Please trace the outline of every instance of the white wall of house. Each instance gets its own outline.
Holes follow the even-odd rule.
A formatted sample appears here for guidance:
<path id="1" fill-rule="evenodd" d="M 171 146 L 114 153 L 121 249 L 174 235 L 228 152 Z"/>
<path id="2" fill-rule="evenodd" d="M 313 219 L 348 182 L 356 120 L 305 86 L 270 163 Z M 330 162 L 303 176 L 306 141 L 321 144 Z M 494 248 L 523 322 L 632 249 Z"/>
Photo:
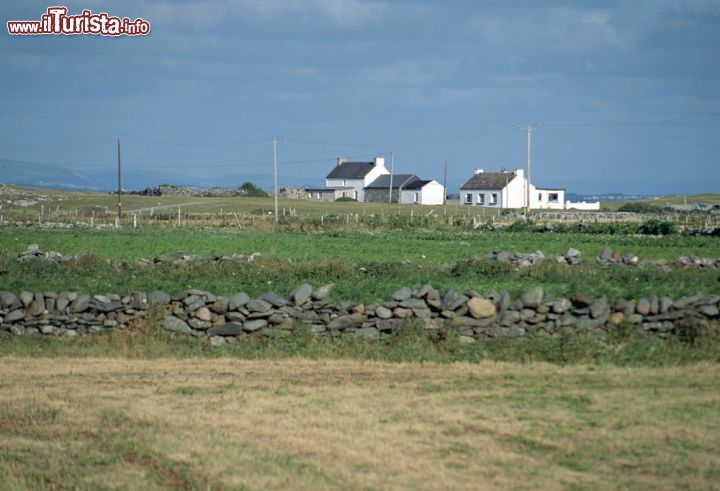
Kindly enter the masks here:
<path id="1" fill-rule="evenodd" d="M 445 191 L 443 185 L 434 180 L 432 180 L 426 184 L 420 189 L 402 190 L 401 192 L 400 203 L 404 204 L 443 205 Z"/>
<path id="2" fill-rule="evenodd" d="M 531 185 L 531 194 L 530 207 L 533 209 L 565 209 L 565 190 L 561 189 L 541 189 Z"/>

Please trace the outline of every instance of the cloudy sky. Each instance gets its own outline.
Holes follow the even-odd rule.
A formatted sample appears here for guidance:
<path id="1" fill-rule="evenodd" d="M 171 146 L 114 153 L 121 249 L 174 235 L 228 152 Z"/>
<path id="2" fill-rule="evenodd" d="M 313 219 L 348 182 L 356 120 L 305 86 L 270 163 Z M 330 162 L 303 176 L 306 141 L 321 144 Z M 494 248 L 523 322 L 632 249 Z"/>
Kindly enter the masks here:
<path id="1" fill-rule="evenodd" d="M 272 136 L 279 137 L 280 184 L 321 185 L 338 155 L 359 161 L 394 154 L 395 171 L 443 181 L 443 163 L 448 163 L 448 183 L 451 193 L 479 167 L 489 171 L 526 166 L 526 133 L 518 125 L 539 124 L 532 141 L 533 178 L 538 185 L 565 187 L 571 192 L 624 192 L 661 193 L 720 192 L 720 0 L 501 0 L 473 1 L 289 0 L 123 1 L 75 0 L 63 3 L 73 15 L 83 10 L 149 21 L 152 32 L 146 36 L 13 36 L 0 33 L 0 159 L 19 168 L 30 168 L 37 163 L 64 165 L 111 188 L 116 175 L 115 135 L 123 135 L 123 172 L 162 182 L 238 185 L 248 179 L 266 186 L 272 183 Z M 2 22 L 12 20 L 38 20 L 50 5 L 34 1 L 0 3 Z"/>

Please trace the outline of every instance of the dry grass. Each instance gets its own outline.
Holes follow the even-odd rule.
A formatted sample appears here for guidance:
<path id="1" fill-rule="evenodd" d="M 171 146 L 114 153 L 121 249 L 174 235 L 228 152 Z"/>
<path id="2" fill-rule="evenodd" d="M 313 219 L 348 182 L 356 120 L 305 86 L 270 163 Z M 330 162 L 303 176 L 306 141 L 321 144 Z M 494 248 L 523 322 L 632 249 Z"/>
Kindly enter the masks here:
<path id="1" fill-rule="evenodd" d="M 507 364 L 388 364 L 353 361 L 132 360 L 96 358 L 32 358 L 4 357 L 0 359 L 0 488 L 11 489 L 380 489 L 717 489 L 720 475 L 720 365 L 708 364 L 665 369 Z"/>

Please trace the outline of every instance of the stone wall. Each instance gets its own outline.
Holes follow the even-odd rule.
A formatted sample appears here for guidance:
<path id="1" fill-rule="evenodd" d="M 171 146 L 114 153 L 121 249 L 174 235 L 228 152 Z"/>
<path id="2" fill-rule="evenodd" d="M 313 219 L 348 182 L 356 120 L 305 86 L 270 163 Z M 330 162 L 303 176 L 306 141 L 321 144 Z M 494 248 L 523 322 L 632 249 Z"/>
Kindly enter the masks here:
<path id="1" fill-rule="evenodd" d="M 416 289 L 400 288 L 386 302 L 371 304 L 330 300 L 333 284 L 316 288 L 304 283 L 285 296 L 269 293 L 258 298 L 241 293 L 226 297 L 199 290 L 189 290 L 173 295 L 160 291 L 145 293 L 92 295 L 70 292 L 0 292 L 0 335 L 51 335 L 74 336 L 132 327 L 135 321 L 147 317 L 151 307 L 159 313 L 159 324 L 166 330 L 207 339 L 216 346 L 251 335 L 260 335 L 275 331 L 287 333 L 299 326 L 305 326 L 317 334 L 330 336 L 355 335 L 371 340 L 384 339 L 396 332 L 408 321 L 422 323 L 427 330 L 456 329 L 463 343 L 485 338 L 532 336 L 556 336 L 569 331 L 595 331 L 606 333 L 618 326 L 634 329 L 655 337 L 666 338 L 683 333 L 688 326 L 706 328 L 717 327 L 720 315 L 720 296 L 707 296 L 700 293 L 674 300 L 653 295 L 635 300 L 596 298 L 578 293 L 569 298 L 555 298 L 545 293 L 542 287 L 531 288 L 514 300 L 507 292 L 482 294 L 472 291 L 460 293 L 451 288 L 441 291 L 428 284 Z"/>

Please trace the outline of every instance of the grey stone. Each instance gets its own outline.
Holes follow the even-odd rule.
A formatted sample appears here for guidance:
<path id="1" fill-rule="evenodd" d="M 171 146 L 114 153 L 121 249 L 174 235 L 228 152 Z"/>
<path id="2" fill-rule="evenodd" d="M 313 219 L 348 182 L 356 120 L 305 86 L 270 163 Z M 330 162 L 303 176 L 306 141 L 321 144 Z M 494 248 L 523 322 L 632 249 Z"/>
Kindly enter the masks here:
<path id="1" fill-rule="evenodd" d="M 420 287 L 414 294 L 415 298 L 424 298 L 430 294 L 432 293 L 437 296 L 437 290 L 434 289 L 431 284 L 427 283 Z"/>
<path id="2" fill-rule="evenodd" d="M 226 341 L 224 337 L 220 336 L 211 336 L 210 338 L 210 342 L 211 346 L 215 347 L 219 347 L 225 345 Z"/>
<path id="3" fill-rule="evenodd" d="M 579 318 L 576 325 L 578 329 L 582 329 L 589 330 L 595 329 L 607 323 L 610 314 L 606 311 L 603 315 L 597 318 L 585 317 Z"/>
<path id="4" fill-rule="evenodd" d="M 355 327 L 355 322 L 350 315 L 344 315 L 336 318 L 330 321 L 327 325 L 327 329 L 339 329 L 341 330 L 348 327 Z"/>
<path id="5" fill-rule="evenodd" d="M 571 247 L 565 252 L 564 257 L 567 258 L 574 258 L 582 256 L 580 251 L 576 249 Z"/>
<path id="6" fill-rule="evenodd" d="M 190 333 L 191 329 L 188 324 L 184 321 L 173 316 L 167 316 L 162 320 L 161 324 L 166 330 L 174 332 L 185 333 Z"/>
<path id="7" fill-rule="evenodd" d="M 400 301 L 399 306 L 403 308 L 415 309 L 416 308 L 427 308 L 427 305 L 424 300 L 416 298 L 408 298 Z"/>
<path id="8" fill-rule="evenodd" d="M 598 255 L 598 260 L 604 262 L 609 262 L 612 260 L 613 256 L 613 252 L 610 248 L 608 245 L 604 246 L 599 256 Z"/>
<path id="9" fill-rule="evenodd" d="M 26 309 L 34 299 L 34 294 L 30 292 L 26 291 L 22 291 L 18 298 L 21 302 Z"/>
<path id="10" fill-rule="evenodd" d="M 650 305 L 650 314 L 654 315 L 659 313 L 660 309 L 659 300 L 657 296 L 653 293 L 651 293 L 648 297 L 648 301 Z"/>
<path id="11" fill-rule="evenodd" d="M 306 283 L 300 285 L 291 291 L 289 295 L 289 300 L 298 306 L 303 304 L 310 300 L 313 292 L 313 287 Z"/>
<path id="12" fill-rule="evenodd" d="M 40 332 L 41 330 L 42 334 L 48 335 L 52 334 L 58 330 L 59 329 L 55 326 L 51 325 L 44 325 L 40 327 Z"/>
<path id="13" fill-rule="evenodd" d="M 194 316 L 198 319 L 202 321 L 211 321 L 212 319 L 212 315 L 211 310 L 204 306 L 198 309 L 194 312 Z"/>
<path id="14" fill-rule="evenodd" d="M 411 289 L 407 287 L 402 287 L 394 292 L 392 295 L 392 299 L 401 302 L 410 298 L 412 298 L 411 297 L 413 293 Z"/>
<path id="15" fill-rule="evenodd" d="M 9 329 L 11 333 L 17 336 L 21 336 L 25 333 L 25 329 L 24 326 L 20 325 L 11 325 Z"/>
<path id="16" fill-rule="evenodd" d="M 519 322 L 520 322 L 521 315 L 520 312 L 513 310 L 508 310 L 501 313 L 499 321 L 502 326 L 508 327 Z"/>
<path id="17" fill-rule="evenodd" d="M 43 294 L 39 292 L 35 294 L 34 300 L 31 303 L 27 310 L 27 315 L 35 317 L 36 316 L 40 316 L 46 309 L 45 302 Z"/>
<path id="18" fill-rule="evenodd" d="M 508 292 L 505 291 L 501 293 L 497 302 L 497 310 L 502 312 L 509 309 L 511 304 L 511 300 L 510 296 Z"/>
<path id="19" fill-rule="evenodd" d="M 570 300 L 574 307 L 582 308 L 590 306 L 595 299 L 591 296 L 582 292 L 576 292 L 571 296 Z"/>
<path id="20" fill-rule="evenodd" d="M 235 311 L 248 304 L 250 298 L 247 294 L 243 292 L 239 292 L 234 295 L 229 299 L 228 308 L 229 311 Z"/>
<path id="21" fill-rule="evenodd" d="M 86 294 L 81 294 L 76 297 L 69 305 L 69 313 L 80 313 L 85 311 L 88 309 L 90 301 L 90 296 Z"/>
<path id="22" fill-rule="evenodd" d="M 24 310 L 20 309 L 15 310 L 11 311 L 4 317 L 4 323 L 8 324 L 11 323 L 16 322 L 25 318 L 25 314 Z"/>
<path id="23" fill-rule="evenodd" d="M 572 304 L 567 298 L 561 298 L 554 301 L 551 306 L 552 311 L 557 314 L 561 314 L 569 310 Z"/>
<path id="24" fill-rule="evenodd" d="M 14 293 L 7 291 L 0 291 L 0 307 L 5 309 L 9 308 L 18 300 L 16 295 Z"/>
<path id="25" fill-rule="evenodd" d="M 454 301 L 449 305 L 449 309 L 457 312 L 461 310 L 467 311 L 467 303 L 469 299 L 466 295 L 460 294 L 454 294 Z M 464 311 L 463 313 L 458 315 L 464 315 Z"/>
<path id="26" fill-rule="evenodd" d="M 704 305 L 698 308 L 698 312 L 708 317 L 717 317 L 720 315 L 720 311 L 717 306 L 713 305 Z"/>
<path id="27" fill-rule="evenodd" d="M 432 317 L 432 313 L 431 310 L 426 307 L 420 307 L 416 308 L 411 309 L 415 317 L 422 318 L 428 318 Z"/>
<path id="28" fill-rule="evenodd" d="M 230 322 L 218 325 L 213 327 L 208 330 L 208 335 L 213 336 L 237 336 L 243 334 L 243 324 L 238 322 Z"/>
<path id="29" fill-rule="evenodd" d="M 247 332 L 255 332 L 267 326 L 268 322 L 264 319 L 256 319 L 254 320 L 249 320 L 243 323 L 243 330 Z"/>
<path id="30" fill-rule="evenodd" d="M 187 298 L 192 298 L 196 299 L 192 302 L 188 304 L 186 304 L 185 309 L 189 312 L 194 312 L 201 308 L 205 307 L 205 299 L 201 297 L 198 297 L 193 295 L 193 296 Z"/>
<path id="31" fill-rule="evenodd" d="M 269 312 L 272 308 L 272 304 L 262 299 L 251 299 L 246 305 L 247 310 L 251 312 Z"/>
<path id="32" fill-rule="evenodd" d="M 702 300 L 705 296 L 701 293 L 697 293 L 692 295 L 684 297 L 680 299 L 673 303 L 672 307 L 676 309 L 682 309 L 697 302 Z"/>
<path id="33" fill-rule="evenodd" d="M 260 297 L 260 300 L 267 302 L 276 307 L 280 307 L 284 306 L 288 304 L 288 299 L 275 293 L 268 293 Z"/>
<path id="34" fill-rule="evenodd" d="M 187 322 L 191 328 L 192 328 L 196 330 L 206 330 L 212 326 L 212 322 L 205 321 L 195 318 L 190 318 Z"/>
<path id="35" fill-rule="evenodd" d="M 331 283 L 322 286 L 313 290 L 312 295 L 312 300 L 324 300 L 329 298 L 335 285 Z"/>
<path id="36" fill-rule="evenodd" d="M 458 338 L 458 342 L 461 344 L 472 344 L 476 342 L 476 341 L 473 337 L 466 335 L 460 335 Z"/>
<path id="37" fill-rule="evenodd" d="M 606 299 L 603 297 L 597 299 L 591 304 L 590 309 L 590 316 L 595 319 L 603 316 L 604 315 L 608 314 L 608 307 Z"/>
<path id="38" fill-rule="evenodd" d="M 649 300 L 645 298 L 642 298 L 637 301 L 637 303 L 635 307 L 635 312 L 639 314 L 644 316 L 649 314 L 651 308 Z"/>
<path id="39" fill-rule="evenodd" d="M 534 308 L 539 306 L 543 303 L 544 295 L 544 289 L 540 286 L 536 286 L 524 292 L 521 297 L 524 306 L 527 307 Z"/>
<path id="40" fill-rule="evenodd" d="M 223 315 L 227 313 L 229 305 L 229 300 L 225 297 L 219 297 L 209 307 L 211 311 L 219 315 Z"/>
<path id="41" fill-rule="evenodd" d="M 384 306 L 380 306 L 375 309 L 375 314 L 378 318 L 383 319 L 388 319 L 392 317 L 392 311 Z"/>
<path id="42" fill-rule="evenodd" d="M 380 332 L 375 328 L 369 327 L 365 327 L 356 330 L 355 335 L 361 337 L 366 340 L 372 340 L 372 341 L 380 339 Z"/>
<path id="43" fill-rule="evenodd" d="M 190 294 L 188 291 L 188 295 L 182 300 L 182 303 L 186 306 L 191 306 L 198 303 L 199 302 L 204 305 L 204 301 L 203 296 L 196 294 Z"/>
<path id="44" fill-rule="evenodd" d="M 161 306 L 168 305 L 171 300 L 170 295 L 163 291 L 157 290 L 156 291 L 150 292 L 147 297 L 147 301 L 149 305 L 157 306 Z"/>
<path id="45" fill-rule="evenodd" d="M 661 296 L 659 300 L 659 307 L 660 313 L 664 313 L 668 311 L 674 302 L 669 298 L 665 296 Z"/>

